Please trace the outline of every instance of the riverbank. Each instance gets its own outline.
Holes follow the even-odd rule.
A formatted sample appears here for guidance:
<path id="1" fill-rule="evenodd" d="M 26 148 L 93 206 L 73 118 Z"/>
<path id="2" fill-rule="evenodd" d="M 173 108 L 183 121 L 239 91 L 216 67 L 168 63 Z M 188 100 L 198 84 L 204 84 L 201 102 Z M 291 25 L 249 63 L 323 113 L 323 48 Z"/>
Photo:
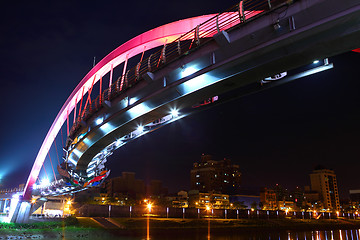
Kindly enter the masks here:
<path id="1" fill-rule="evenodd" d="M 102 225 L 93 218 L 71 218 L 63 221 L 47 222 L 36 222 L 29 224 L 1 224 L 0 229 L 0 239 L 26 239 L 90 239 L 101 239 L 108 238 L 112 236 L 145 236 L 149 233 L 152 236 L 166 235 L 168 236 L 190 234 L 194 233 L 198 234 L 211 232 L 213 235 L 218 232 L 225 233 L 240 233 L 261 231 L 266 232 L 295 231 L 311 231 L 344 229 L 360 229 L 360 220 L 336 219 L 307 220 L 297 219 L 271 219 L 267 220 L 261 219 L 241 219 L 237 220 L 219 219 L 177 219 L 155 218 L 111 218 L 112 227 Z"/>

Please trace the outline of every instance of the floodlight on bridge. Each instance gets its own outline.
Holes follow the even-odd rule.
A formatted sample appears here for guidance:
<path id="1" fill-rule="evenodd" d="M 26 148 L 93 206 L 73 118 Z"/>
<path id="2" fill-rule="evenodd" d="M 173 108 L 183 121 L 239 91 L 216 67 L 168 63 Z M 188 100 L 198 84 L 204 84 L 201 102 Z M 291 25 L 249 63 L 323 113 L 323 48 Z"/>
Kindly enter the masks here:
<path id="1" fill-rule="evenodd" d="M 103 118 L 101 117 L 97 119 L 96 120 L 96 124 L 98 125 L 102 123 L 103 122 Z"/>
<path id="2" fill-rule="evenodd" d="M 319 60 L 315 60 L 314 59 L 313 64 L 318 64 L 319 62 Z"/>
<path id="3" fill-rule="evenodd" d="M 117 139 L 115 143 L 116 147 L 120 146 L 123 142 L 119 139 L 118 140 Z"/>
<path id="4" fill-rule="evenodd" d="M 40 188 L 41 186 L 41 188 L 48 187 L 50 184 L 50 180 L 46 178 L 45 178 L 41 180 Z"/>
<path id="5" fill-rule="evenodd" d="M 183 78 L 188 76 L 198 71 L 198 69 L 194 68 L 196 67 L 190 66 L 188 67 L 183 67 L 183 69 L 181 73 L 181 77 Z"/>
<path id="6" fill-rule="evenodd" d="M 172 109 L 171 111 L 171 115 L 175 118 L 179 116 L 179 111 L 175 109 Z"/>
<path id="7" fill-rule="evenodd" d="M 141 103 L 135 106 L 130 109 L 129 110 L 130 115 L 134 118 L 145 114 L 151 110 L 153 109 L 145 104 L 147 103 L 142 102 L 144 103 Z"/>
<path id="8" fill-rule="evenodd" d="M 137 127 L 137 132 L 138 130 L 141 134 L 144 130 L 144 127 L 140 125 Z"/>
<path id="9" fill-rule="evenodd" d="M 131 105 L 135 103 L 138 99 L 134 97 L 132 98 L 130 98 L 129 101 L 129 105 Z"/>

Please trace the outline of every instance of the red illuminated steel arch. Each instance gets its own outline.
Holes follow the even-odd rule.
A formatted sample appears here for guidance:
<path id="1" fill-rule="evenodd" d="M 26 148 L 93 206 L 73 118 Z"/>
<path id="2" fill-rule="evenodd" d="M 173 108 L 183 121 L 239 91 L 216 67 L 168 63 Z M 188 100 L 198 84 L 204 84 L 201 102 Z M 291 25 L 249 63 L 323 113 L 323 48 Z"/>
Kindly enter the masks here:
<path id="1" fill-rule="evenodd" d="M 57 115 L 46 136 L 38 153 L 31 171 L 26 183 L 23 194 L 24 199 L 31 199 L 31 189 L 39 174 L 47 154 L 55 138 L 69 115 L 80 100 L 82 95 L 88 92 L 92 84 L 97 82 L 100 78 L 110 72 L 112 68 L 116 67 L 127 59 L 135 56 L 143 51 L 145 46 L 147 50 L 163 45 L 166 42 L 171 42 L 200 24 L 217 15 L 215 14 L 210 14 L 186 19 L 174 22 L 155 28 L 137 36 L 118 47 L 101 60 L 97 65 L 92 68 L 76 87 L 66 101 Z"/>
<path id="2" fill-rule="evenodd" d="M 146 50 L 152 49 L 173 41 L 210 19 L 219 16 L 216 14 L 210 14 L 186 19 L 174 22 L 155 28 L 137 36 L 123 44 L 117 48 L 105 57 L 95 66 L 87 74 L 76 87 L 70 95 L 64 104 L 56 117 L 47 134 L 38 153 L 31 171 L 26 183 L 23 194 L 23 198 L 27 200 L 31 198 L 32 187 L 38 176 L 47 154 L 55 138 L 66 120 L 77 104 L 81 99 L 83 95 L 87 93 L 94 83 L 95 83 L 114 68 L 128 59 Z M 246 11 L 242 13 L 246 19 L 258 14 L 260 11 Z M 231 19 L 233 19 L 240 16 L 238 12 L 228 12 L 223 14 Z M 238 23 L 233 20 L 227 27 L 235 26 Z M 196 36 L 190 36 L 186 39 L 192 39 Z"/>

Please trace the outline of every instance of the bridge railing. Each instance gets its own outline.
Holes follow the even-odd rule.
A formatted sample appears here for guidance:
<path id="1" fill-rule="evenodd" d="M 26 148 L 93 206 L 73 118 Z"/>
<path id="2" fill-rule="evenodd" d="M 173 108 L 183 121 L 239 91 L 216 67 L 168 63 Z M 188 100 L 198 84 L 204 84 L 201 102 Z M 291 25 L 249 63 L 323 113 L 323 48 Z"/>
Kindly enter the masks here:
<path id="1" fill-rule="evenodd" d="M 105 100 L 110 101 L 139 82 L 144 74 L 148 72 L 153 72 L 161 68 L 166 64 L 188 54 L 194 50 L 210 41 L 214 35 L 222 31 L 241 26 L 243 24 L 256 18 L 281 5 L 291 4 L 292 0 L 242 0 L 237 4 L 232 7 L 199 25 L 193 29 L 171 42 L 164 44 L 162 48 L 145 59 L 141 58 L 140 62 L 134 67 L 128 70 L 125 74 L 121 76 L 106 90 L 89 104 L 86 107 L 79 115 L 70 132 L 71 137 L 80 127 L 80 122 L 85 121 L 95 112 L 99 110 Z"/>
<path id="2" fill-rule="evenodd" d="M 21 188 L 17 187 L 19 188 L 4 189 L 0 190 L 0 194 L 8 193 L 21 192 L 24 190 L 24 187 L 19 187 Z"/>

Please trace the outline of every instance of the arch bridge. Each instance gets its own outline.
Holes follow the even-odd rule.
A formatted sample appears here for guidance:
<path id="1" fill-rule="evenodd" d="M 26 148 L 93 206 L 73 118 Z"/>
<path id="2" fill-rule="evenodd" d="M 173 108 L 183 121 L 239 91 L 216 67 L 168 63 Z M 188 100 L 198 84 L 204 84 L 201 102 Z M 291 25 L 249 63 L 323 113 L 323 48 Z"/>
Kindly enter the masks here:
<path id="1" fill-rule="evenodd" d="M 205 106 L 209 106 L 256 91 L 261 90 L 331 68 L 332 64 L 327 61 L 328 57 L 360 47 L 360 3 L 356 0 L 337 1 L 333 0 L 241 0 L 238 4 L 222 13 L 196 17 L 167 24 L 144 33 L 126 42 L 110 53 L 96 65 L 80 82 L 65 102 L 52 125 L 39 151 L 24 189 L 22 200 L 15 207 L 12 222 L 27 222 L 26 214 L 30 213 L 31 204 L 29 201 L 33 195 L 44 196 L 65 194 L 83 190 L 101 183 L 110 172 L 105 166 L 107 158 L 113 151 L 134 139 L 197 111 Z M 35 184 L 46 157 L 54 141 L 65 123 L 67 139 L 64 148 L 64 162 L 58 166 L 58 171 L 62 178 L 44 187 Z M 323 59 L 319 64 L 307 69 L 289 74 L 290 70 L 312 63 L 316 59 Z M 140 59 L 134 67 L 128 69 L 127 62 L 134 57 Z M 122 75 L 115 80 L 113 76 L 115 67 L 122 67 Z M 91 93 L 97 87 L 100 93 L 95 99 L 91 99 Z M 105 80 L 109 84 L 104 87 Z"/>

